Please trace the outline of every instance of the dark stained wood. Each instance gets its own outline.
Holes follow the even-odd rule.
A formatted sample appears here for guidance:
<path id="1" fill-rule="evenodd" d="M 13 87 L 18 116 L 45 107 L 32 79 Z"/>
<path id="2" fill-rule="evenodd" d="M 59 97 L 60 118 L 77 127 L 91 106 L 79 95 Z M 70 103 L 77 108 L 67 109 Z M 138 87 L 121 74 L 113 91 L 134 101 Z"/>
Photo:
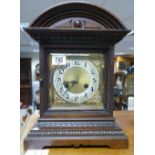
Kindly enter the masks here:
<path id="1" fill-rule="evenodd" d="M 59 136 L 52 138 L 53 137 L 40 138 L 42 137 L 35 138 L 37 137 L 33 138 L 34 137 L 28 138 L 25 141 L 24 149 L 25 147 L 26 151 L 28 149 L 42 149 L 46 147 L 51 147 L 51 146 L 55 147 L 59 147 L 64 146 L 69 147 L 74 146 L 72 147 L 89 146 L 96 146 L 109 147 L 115 149 L 123 148 L 127 148 L 128 147 L 128 143 L 127 138 L 126 136 L 117 136 L 113 137 L 109 136 L 99 137 L 95 136 L 85 137 L 81 136 L 77 138 L 75 137 L 71 138 L 67 137 L 58 137 Z"/>
<path id="2" fill-rule="evenodd" d="M 41 149 L 45 147 L 58 146 L 72 146 L 76 147 L 83 146 L 107 146 L 111 148 L 126 148 L 128 147 L 128 143 L 127 138 L 124 134 L 120 127 L 119 128 L 118 124 L 113 121 L 104 121 L 88 120 L 86 121 L 62 121 L 64 122 L 56 121 L 50 122 L 44 121 L 40 121 L 36 124 L 35 128 L 39 128 L 39 130 L 32 130 L 29 132 L 29 136 L 25 139 L 24 144 L 25 149 Z"/>
<path id="3" fill-rule="evenodd" d="M 127 30 L 96 30 L 92 29 L 86 30 L 74 29 L 68 30 L 70 29 L 57 29 L 41 28 L 37 28 L 31 27 L 33 28 L 26 28 L 25 30 L 37 41 L 42 44 L 48 45 L 51 44 L 51 46 L 56 45 L 69 46 L 73 45 L 73 47 L 77 48 L 81 46 L 81 44 L 86 48 L 91 48 L 89 49 L 96 48 L 108 48 L 111 46 L 112 46 L 121 40 L 129 31 Z"/>
<path id="4" fill-rule="evenodd" d="M 84 17 L 96 21 L 108 29 L 126 29 L 122 22 L 116 17 L 106 10 L 97 6 L 88 3 L 74 2 L 70 2 L 68 3 L 67 3 L 52 7 L 46 11 L 33 21 L 33 23 L 31 23 L 30 27 L 49 27 L 58 21 L 71 17 Z"/>
<path id="5" fill-rule="evenodd" d="M 91 118 L 89 117 L 99 119 L 99 118 L 106 119 L 107 121 L 108 117 L 111 121 L 112 111 L 113 107 L 112 106 L 110 99 L 111 98 L 109 94 L 112 93 L 113 85 L 111 82 L 111 78 L 110 78 L 113 71 L 110 71 L 109 66 L 111 66 L 111 56 L 112 55 L 108 54 L 114 51 L 110 49 L 101 49 L 103 50 L 98 49 L 94 50 L 104 54 L 105 54 L 106 59 L 105 62 L 105 73 L 103 73 L 107 76 L 105 80 L 105 88 L 104 92 L 105 98 L 104 104 L 105 102 L 105 109 L 107 110 L 66 110 L 64 111 L 60 110 L 48 111 L 48 107 L 46 107 L 47 104 L 45 103 L 48 103 L 48 95 L 47 97 L 48 91 L 47 93 L 48 87 L 48 63 L 47 65 L 48 54 L 49 52 L 58 53 L 60 52 L 67 53 L 71 52 L 76 53 L 84 53 L 85 51 L 81 49 L 81 46 L 76 49 L 60 50 L 56 48 L 57 49 L 47 48 L 42 48 L 41 46 L 40 50 L 42 51 L 41 54 L 40 52 L 42 61 L 40 63 L 43 69 L 41 71 L 42 79 L 43 81 L 41 85 L 41 90 L 43 94 L 41 94 L 41 100 L 43 100 L 41 106 L 42 106 L 41 111 L 41 115 L 39 115 L 45 119 L 50 118 L 59 118 L 60 120 L 64 118 L 64 117 L 70 119 L 68 118 L 73 118 L 75 119 L 80 118 L 82 119 Z M 93 50 L 87 49 L 87 52 L 93 53 Z M 111 90 L 110 88 L 111 86 Z"/>
<path id="6" fill-rule="evenodd" d="M 77 2 L 73 3 L 63 4 L 48 10 L 40 16 L 31 24 L 29 28 L 25 29 L 32 38 L 39 42 L 40 48 L 40 79 L 41 77 L 40 88 L 41 97 L 40 106 L 40 118 L 35 126 L 39 130 L 31 130 L 24 143 L 26 149 L 38 149 L 47 146 L 72 146 L 77 147 L 81 145 L 87 146 L 99 145 L 103 146 L 107 145 L 114 148 L 126 148 L 128 145 L 128 140 L 121 128 L 115 123 L 113 116 L 113 85 L 114 49 L 114 45 L 118 42 L 129 32 L 126 28 L 117 18 L 101 8 L 88 4 Z M 48 60 L 48 56 L 49 52 L 60 53 L 67 53 L 88 53 L 96 53 L 96 52 L 104 54 L 105 58 L 105 86 L 104 90 L 105 100 L 105 109 L 101 110 L 48 110 Z"/>

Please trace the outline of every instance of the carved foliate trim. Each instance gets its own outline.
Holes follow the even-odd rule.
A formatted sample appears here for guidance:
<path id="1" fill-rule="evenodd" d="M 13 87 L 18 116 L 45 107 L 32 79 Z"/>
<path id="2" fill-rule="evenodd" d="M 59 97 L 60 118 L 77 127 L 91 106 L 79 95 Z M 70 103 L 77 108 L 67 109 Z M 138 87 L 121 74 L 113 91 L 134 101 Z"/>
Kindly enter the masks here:
<path id="1" fill-rule="evenodd" d="M 55 137 L 70 136 L 120 136 L 124 135 L 124 132 L 121 130 L 115 131 L 111 131 L 95 130 L 31 130 L 28 135 L 28 136 L 35 137 L 44 137 L 46 136 L 51 137 Z"/>
<path id="2" fill-rule="evenodd" d="M 109 127 L 113 128 L 114 127 L 114 123 L 112 122 L 85 122 L 87 121 L 83 122 L 77 122 L 71 121 L 73 122 L 40 122 L 38 123 L 39 127 L 107 127 L 111 128 Z"/>

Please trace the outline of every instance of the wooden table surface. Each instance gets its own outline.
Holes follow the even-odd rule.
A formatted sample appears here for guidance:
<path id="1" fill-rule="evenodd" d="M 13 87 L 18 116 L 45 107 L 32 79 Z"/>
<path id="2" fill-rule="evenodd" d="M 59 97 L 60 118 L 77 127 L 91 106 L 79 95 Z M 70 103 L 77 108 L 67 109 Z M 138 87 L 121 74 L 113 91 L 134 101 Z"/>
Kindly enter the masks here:
<path id="1" fill-rule="evenodd" d="M 52 148 L 48 150 L 47 151 L 47 155 L 133 155 L 134 153 L 134 112 L 132 111 L 117 111 L 115 112 L 114 113 L 114 117 L 116 118 L 117 122 L 124 131 L 127 136 L 128 136 L 129 140 L 129 145 L 128 149 L 115 149 L 99 147 L 90 147 L 70 148 Z M 41 154 L 43 154 L 42 152 Z"/>

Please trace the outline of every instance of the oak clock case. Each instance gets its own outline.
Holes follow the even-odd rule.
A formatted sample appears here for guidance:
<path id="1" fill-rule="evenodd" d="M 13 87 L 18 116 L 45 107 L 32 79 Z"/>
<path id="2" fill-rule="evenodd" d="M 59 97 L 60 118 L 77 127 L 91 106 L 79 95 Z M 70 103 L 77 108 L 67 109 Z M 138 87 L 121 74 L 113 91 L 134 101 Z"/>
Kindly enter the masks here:
<path id="1" fill-rule="evenodd" d="M 100 109 L 104 109 L 104 55 L 102 54 L 96 54 L 88 53 L 82 54 L 84 53 L 76 54 L 72 53 L 68 54 L 60 53 L 59 54 L 53 53 L 49 53 L 48 57 L 49 83 L 49 95 L 48 110 L 78 110 L 91 109 L 95 110 Z"/>
<path id="2" fill-rule="evenodd" d="M 94 5 L 82 2 L 69 2 L 71 3 L 62 4 L 49 9 L 42 14 L 25 30 L 31 37 L 39 43 L 40 48 L 39 52 L 40 58 L 40 117 L 35 125 L 29 133 L 24 142 L 25 149 L 41 149 L 45 147 L 66 146 L 72 146 L 76 147 L 81 146 L 108 146 L 112 148 L 128 148 L 128 139 L 113 117 L 113 93 L 114 45 L 120 41 L 129 32 L 127 29 L 117 18 L 107 11 Z"/>

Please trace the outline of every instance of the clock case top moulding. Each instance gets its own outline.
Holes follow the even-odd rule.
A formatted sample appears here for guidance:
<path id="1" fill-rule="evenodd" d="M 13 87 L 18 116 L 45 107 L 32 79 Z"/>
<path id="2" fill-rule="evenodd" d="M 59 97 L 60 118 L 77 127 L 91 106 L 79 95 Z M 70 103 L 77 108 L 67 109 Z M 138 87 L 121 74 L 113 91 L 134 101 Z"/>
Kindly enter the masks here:
<path id="1" fill-rule="evenodd" d="M 128 141 L 127 137 L 115 121 L 113 117 L 113 87 L 114 45 L 122 39 L 129 31 L 115 16 L 99 7 L 87 3 L 75 2 L 70 3 L 66 3 L 55 6 L 49 9 L 43 13 L 37 18 L 32 23 L 25 31 L 35 40 L 39 43 L 40 49 L 39 53 L 40 57 L 40 117 L 34 128 L 32 128 L 24 141 L 25 150 L 30 149 L 39 149 L 52 146 L 72 146 L 76 147 L 81 146 L 108 146 L 114 148 L 128 148 Z M 106 84 L 105 85 L 105 109 L 101 110 L 83 110 L 79 111 L 73 110 L 58 110 L 48 111 L 47 107 L 48 99 L 48 87 L 47 64 L 47 54 L 50 52 L 75 52 L 79 53 L 86 52 L 98 52 L 102 53 L 106 56 L 105 73 Z"/>

